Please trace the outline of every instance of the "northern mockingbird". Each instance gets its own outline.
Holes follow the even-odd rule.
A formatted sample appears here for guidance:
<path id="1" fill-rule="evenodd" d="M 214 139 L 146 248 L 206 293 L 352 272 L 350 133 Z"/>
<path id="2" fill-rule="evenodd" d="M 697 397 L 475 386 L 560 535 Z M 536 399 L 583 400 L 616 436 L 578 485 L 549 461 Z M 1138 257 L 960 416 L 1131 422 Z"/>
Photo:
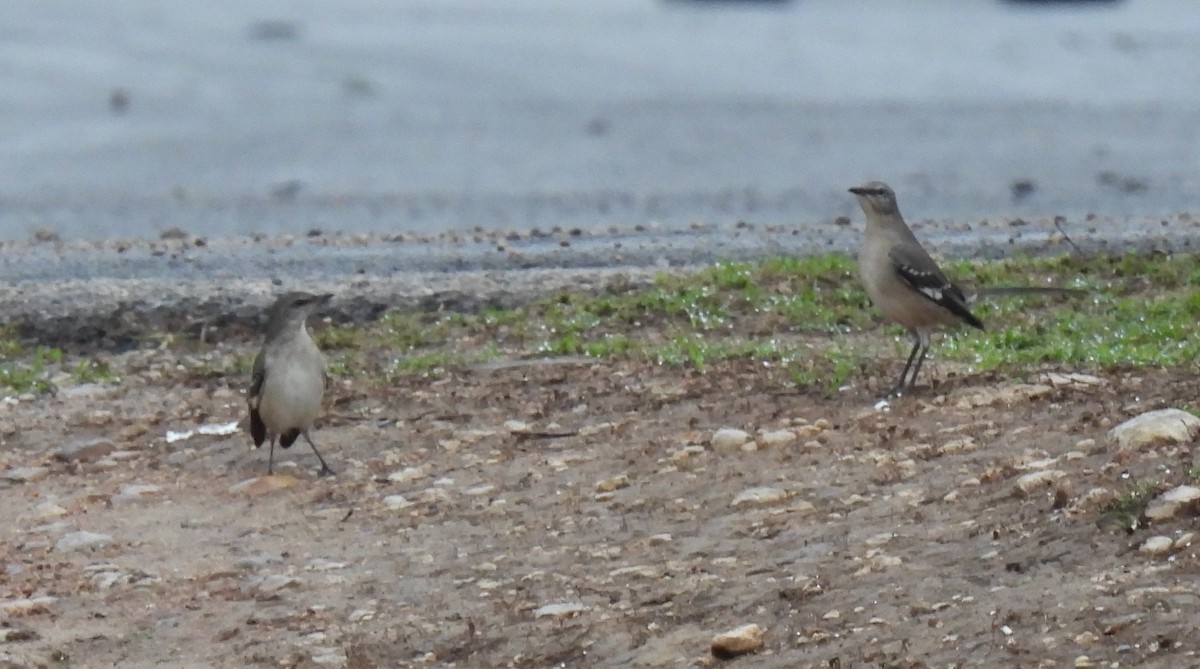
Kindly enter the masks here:
<path id="1" fill-rule="evenodd" d="M 289 448 L 301 435 L 309 443 L 321 464 L 321 475 L 334 474 L 308 435 L 321 408 L 326 380 L 325 359 L 308 333 L 306 321 L 313 309 L 328 302 L 332 295 L 316 295 L 300 292 L 290 292 L 279 297 L 270 309 L 264 342 L 254 362 L 252 383 L 248 396 L 251 435 L 256 448 L 270 438 L 268 473 L 273 475 L 273 452 L 277 438 L 282 448 Z"/>
<path id="2" fill-rule="evenodd" d="M 913 347 L 896 385 L 888 394 L 899 395 L 912 388 L 929 348 L 931 331 L 944 326 L 964 323 L 982 330 L 984 325 L 969 309 L 968 300 L 963 291 L 947 278 L 916 238 L 904 220 L 898 208 L 895 194 L 887 184 L 876 181 L 848 189 L 855 195 L 866 216 L 867 228 L 858 253 L 858 270 L 865 289 L 873 304 L 887 317 L 908 329 L 913 338 Z"/>

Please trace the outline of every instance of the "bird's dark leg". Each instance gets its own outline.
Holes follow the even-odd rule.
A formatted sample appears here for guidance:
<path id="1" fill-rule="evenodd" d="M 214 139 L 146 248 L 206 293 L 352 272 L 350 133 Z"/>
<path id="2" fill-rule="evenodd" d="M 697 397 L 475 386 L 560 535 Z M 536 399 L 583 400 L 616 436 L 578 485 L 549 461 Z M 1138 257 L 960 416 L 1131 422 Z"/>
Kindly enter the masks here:
<path id="1" fill-rule="evenodd" d="M 273 475 L 273 456 L 276 440 L 275 435 L 272 435 L 270 441 L 269 458 L 268 471 L 268 475 Z"/>
<path id="2" fill-rule="evenodd" d="M 322 456 L 306 431 L 302 433 L 305 439 L 310 445 L 321 463 L 322 467 L 321 471 L 319 473 L 320 476 L 329 475 L 333 475 L 336 473 L 328 465 Z"/>
<path id="3" fill-rule="evenodd" d="M 913 371 L 909 380 L 908 388 L 910 389 L 915 385 L 916 379 L 922 366 L 924 360 L 930 347 L 930 341 L 927 335 L 923 336 L 919 334 L 918 336 L 920 349 L 920 354 L 916 361 Z"/>
<path id="4" fill-rule="evenodd" d="M 918 371 L 920 366 L 920 361 L 917 358 L 919 351 L 923 360 L 922 339 L 918 333 L 914 331 L 913 333 L 914 340 L 914 344 L 909 356 L 896 385 L 888 394 L 891 396 L 901 396 L 911 385 L 911 383 L 906 383 L 909 371 L 916 359 Z M 915 380 L 915 371 L 913 376 Z"/>

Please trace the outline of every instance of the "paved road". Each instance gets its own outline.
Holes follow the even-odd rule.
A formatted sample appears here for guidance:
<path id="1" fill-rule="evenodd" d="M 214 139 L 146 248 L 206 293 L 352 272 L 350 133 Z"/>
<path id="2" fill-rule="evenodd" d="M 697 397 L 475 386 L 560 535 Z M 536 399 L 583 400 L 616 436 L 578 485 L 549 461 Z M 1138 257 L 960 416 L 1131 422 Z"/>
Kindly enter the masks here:
<path id="1" fill-rule="evenodd" d="M 1200 186 L 1200 3 L 1148 0 L 1082 9 L 1019 9 L 991 0 L 740 3 L 634 0 L 568 3 L 557 0 L 372 0 L 174 3 L 45 0 L 0 4 L 0 236 L 21 239 L 43 227 L 69 238 L 153 237 L 170 226 L 209 236 L 325 230 L 386 232 L 579 227 L 592 232 L 653 221 L 674 230 L 691 222 L 820 223 L 855 211 L 844 187 L 874 176 L 892 180 L 912 218 L 979 220 L 988 216 L 1103 213 L 1118 218 L 1194 209 Z M 1012 184 L 1025 179 L 1035 186 L 1025 198 L 1013 199 Z M 111 104 L 117 89 L 128 99 L 122 111 Z"/>

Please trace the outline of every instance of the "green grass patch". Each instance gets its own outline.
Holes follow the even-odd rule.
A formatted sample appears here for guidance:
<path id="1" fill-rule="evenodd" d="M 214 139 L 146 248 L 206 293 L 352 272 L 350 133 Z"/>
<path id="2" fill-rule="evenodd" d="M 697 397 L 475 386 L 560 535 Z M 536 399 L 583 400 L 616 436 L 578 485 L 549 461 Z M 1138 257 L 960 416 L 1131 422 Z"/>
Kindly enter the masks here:
<path id="1" fill-rule="evenodd" d="M 785 367 L 794 384 L 803 391 L 831 394 L 878 368 L 878 357 L 888 357 L 898 366 L 909 352 L 909 338 L 900 328 L 884 323 L 860 287 L 852 257 L 833 254 L 803 258 L 769 258 L 754 262 L 722 263 L 685 274 L 662 274 L 645 287 L 621 283 L 596 293 L 569 292 L 551 295 L 517 309 L 490 309 L 478 312 L 389 313 L 380 321 L 363 326 L 327 326 L 314 335 L 329 357 L 333 373 L 391 379 L 406 375 L 435 375 L 459 365 L 505 357 L 568 356 L 643 360 L 705 371 L 724 359 L 748 359 Z M 1045 367 L 1092 370 L 1133 366 L 1195 366 L 1200 342 L 1191 331 L 1200 319 L 1200 266 L 1195 255 L 1131 254 L 1113 256 L 1014 257 L 997 261 L 945 262 L 946 273 L 966 285 L 1049 285 L 1086 290 L 1087 296 L 990 297 L 972 307 L 988 326 L 986 332 L 957 328 L 937 337 L 933 357 L 959 362 L 974 371 L 1005 370 L 1015 373 Z"/>
<path id="2" fill-rule="evenodd" d="M 1150 502 L 1161 490 L 1163 486 L 1159 481 L 1144 479 L 1136 482 L 1123 494 L 1111 502 L 1102 509 L 1102 515 L 1111 523 L 1127 531 L 1133 530 L 1141 527 L 1143 515 Z"/>
<path id="3" fill-rule="evenodd" d="M 404 377 L 441 376 L 457 367 L 503 358 L 571 356 L 629 360 L 708 371 L 725 360 L 753 361 L 778 372 L 800 391 L 832 396 L 848 385 L 896 372 L 909 352 L 910 340 L 901 328 L 884 322 L 861 288 L 853 259 L 842 254 L 722 263 L 685 273 L 663 273 L 644 286 L 618 280 L 602 291 L 551 294 L 516 309 L 488 309 L 472 312 L 392 312 L 366 325 L 316 325 L 313 336 L 326 355 L 332 376 L 385 384 Z M 989 297 L 973 306 L 988 330 L 953 329 L 936 336 L 932 357 L 977 372 L 997 370 L 1015 376 L 1045 368 L 1090 371 L 1141 366 L 1197 368 L 1200 340 L 1192 331 L 1200 318 L 1200 263 L 1196 255 L 1128 254 L 1112 256 L 1014 257 L 996 261 L 951 261 L 943 263 L 948 274 L 964 285 L 1050 285 L 1085 290 L 1086 296 Z M 120 372 L 101 360 L 73 358 L 56 349 L 24 347 L 12 334 L 0 330 L 0 386 L 17 393 L 50 391 L 55 380 L 77 383 L 114 381 Z M 184 373 L 206 378 L 248 374 L 255 350 L 238 357 L 209 356 L 210 345 L 181 341 Z"/>

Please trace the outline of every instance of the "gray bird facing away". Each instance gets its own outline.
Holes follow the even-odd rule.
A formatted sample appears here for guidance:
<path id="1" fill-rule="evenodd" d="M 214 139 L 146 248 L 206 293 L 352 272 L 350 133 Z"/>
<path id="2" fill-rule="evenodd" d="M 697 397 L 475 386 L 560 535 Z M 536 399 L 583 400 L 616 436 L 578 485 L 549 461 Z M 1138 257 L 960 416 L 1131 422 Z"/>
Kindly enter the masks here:
<path id="1" fill-rule="evenodd" d="M 930 334 L 935 329 L 949 325 L 964 324 L 983 330 L 985 325 L 969 310 L 967 297 L 960 288 L 947 278 L 913 234 L 900 213 L 893 190 L 885 183 L 874 181 L 848 190 L 855 195 L 866 216 L 867 228 L 858 252 L 858 270 L 865 289 L 873 304 L 889 319 L 907 328 L 913 338 L 913 347 L 896 385 L 888 394 L 899 395 L 912 388 L 930 346 Z"/>
<path id="2" fill-rule="evenodd" d="M 276 439 L 282 448 L 289 448 L 301 435 L 309 443 L 321 464 L 321 475 L 334 474 L 314 444 L 309 433 L 321 409 L 326 381 L 325 359 L 307 331 L 307 318 L 314 309 L 328 302 L 332 296 L 328 294 L 317 295 L 301 292 L 289 292 L 279 297 L 270 309 L 264 342 L 254 362 L 252 384 L 248 394 L 251 434 L 255 447 L 260 447 L 265 440 L 270 439 L 268 473 L 273 475 L 273 455 Z"/>

